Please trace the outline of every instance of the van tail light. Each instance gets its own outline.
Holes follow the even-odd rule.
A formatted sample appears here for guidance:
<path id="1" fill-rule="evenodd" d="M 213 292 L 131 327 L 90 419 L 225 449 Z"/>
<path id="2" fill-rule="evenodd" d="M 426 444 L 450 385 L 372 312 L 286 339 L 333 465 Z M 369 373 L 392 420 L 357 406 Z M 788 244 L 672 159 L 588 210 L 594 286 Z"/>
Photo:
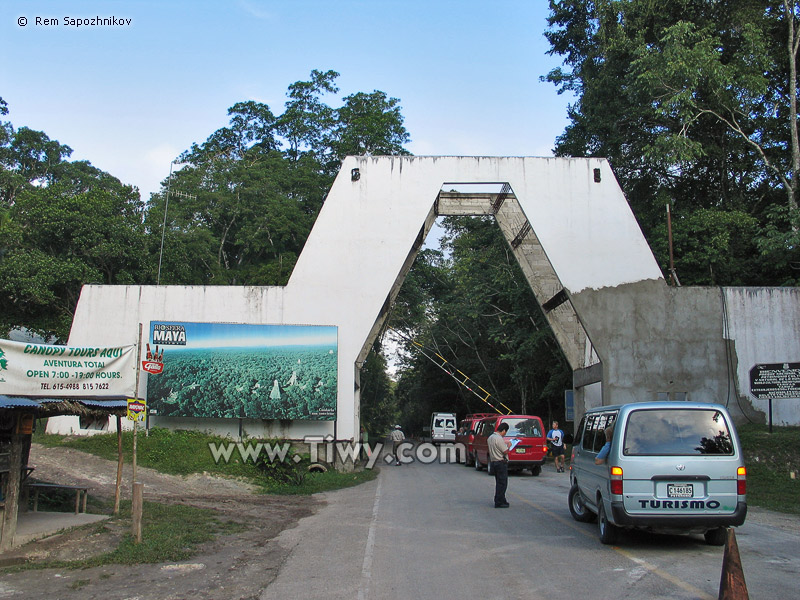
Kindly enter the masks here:
<path id="1" fill-rule="evenodd" d="M 621 467 L 613 466 L 615 467 L 611 467 L 610 476 L 610 491 L 612 495 L 623 495 L 623 471 Z"/>
<path id="2" fill-rule="evenodd" d="M 545 455 L 547 454 L 549 449 L 547 445 L 546 444 L 542 447 L 545 454 Z"/>
<path id="3" fill-rule="evenodd" d="M 737 495 L 746 495 L 746 468 L 742 466 L 737 468 Z"/>

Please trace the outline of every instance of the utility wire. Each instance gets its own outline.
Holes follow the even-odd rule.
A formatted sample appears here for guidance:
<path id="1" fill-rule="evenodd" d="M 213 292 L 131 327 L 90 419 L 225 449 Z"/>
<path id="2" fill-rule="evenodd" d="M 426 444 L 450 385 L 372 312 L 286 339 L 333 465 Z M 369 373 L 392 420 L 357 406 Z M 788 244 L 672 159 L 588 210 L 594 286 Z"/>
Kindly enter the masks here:
<path id="1" fill-rule="evenodd" d="M 491 393 L 472 381 L 470 377 L 451 365 L 447 360 L 436 351 L 427 349 L 413 339 L 390 327 L 387 328 L 402 338 L 410 342 L 418 348 L 421 354 L 435 364 L 452 378 L 460 385 L 473 394 L 499 414 L 504 414 L 488 399 L 491 398 Z M 507 411 L 506 414 L 511 414 L 513 411 L 501 402 L 496 401 L 501 407 Z M 428 352 L 434 354 L 438 359 L 433 358 Z"/>

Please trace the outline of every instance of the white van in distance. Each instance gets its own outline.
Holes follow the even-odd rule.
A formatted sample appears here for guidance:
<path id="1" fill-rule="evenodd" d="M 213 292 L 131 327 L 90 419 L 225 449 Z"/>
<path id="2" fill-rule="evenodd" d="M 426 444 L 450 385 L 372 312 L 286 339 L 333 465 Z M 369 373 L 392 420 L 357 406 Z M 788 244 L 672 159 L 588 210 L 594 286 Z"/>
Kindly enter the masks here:
<path id="1" fill-rule="evenodd" d="M 456 435 L 456 413 L 435 412 L 432 414 L 431 427 L 431 440 L 433 444 L 448 443 L 454 443 Z"/>

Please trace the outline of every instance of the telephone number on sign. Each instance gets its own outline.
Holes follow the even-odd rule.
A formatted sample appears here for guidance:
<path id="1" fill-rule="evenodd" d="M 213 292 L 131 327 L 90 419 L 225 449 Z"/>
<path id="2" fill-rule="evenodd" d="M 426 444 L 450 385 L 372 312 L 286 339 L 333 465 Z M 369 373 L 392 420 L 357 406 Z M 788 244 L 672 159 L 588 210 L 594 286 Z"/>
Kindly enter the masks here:
<path id="1" fill-rule="evenodd" d="M 108 390 L 111 386 L 107 383 L 82 383 L 82 389 L 87 390 Z"/>
<path id="2" fill-rule="evenodd" d="M 80 390 L 80 384 L 76 383 L 53 383 L 51 389 L 56 390 Z"/>

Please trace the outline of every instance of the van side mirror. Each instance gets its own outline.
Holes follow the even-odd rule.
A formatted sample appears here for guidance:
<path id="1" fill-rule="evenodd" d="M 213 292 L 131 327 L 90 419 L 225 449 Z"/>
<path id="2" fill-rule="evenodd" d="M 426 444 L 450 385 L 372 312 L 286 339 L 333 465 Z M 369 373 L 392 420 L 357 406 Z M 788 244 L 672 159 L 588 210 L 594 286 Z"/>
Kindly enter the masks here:
<path id="1" fill-rule="evenodd" d="M 564 442 L 567 444 L 573 444 L 574 442 L 574 435 L 569 433 L 564 435 Z"/>

